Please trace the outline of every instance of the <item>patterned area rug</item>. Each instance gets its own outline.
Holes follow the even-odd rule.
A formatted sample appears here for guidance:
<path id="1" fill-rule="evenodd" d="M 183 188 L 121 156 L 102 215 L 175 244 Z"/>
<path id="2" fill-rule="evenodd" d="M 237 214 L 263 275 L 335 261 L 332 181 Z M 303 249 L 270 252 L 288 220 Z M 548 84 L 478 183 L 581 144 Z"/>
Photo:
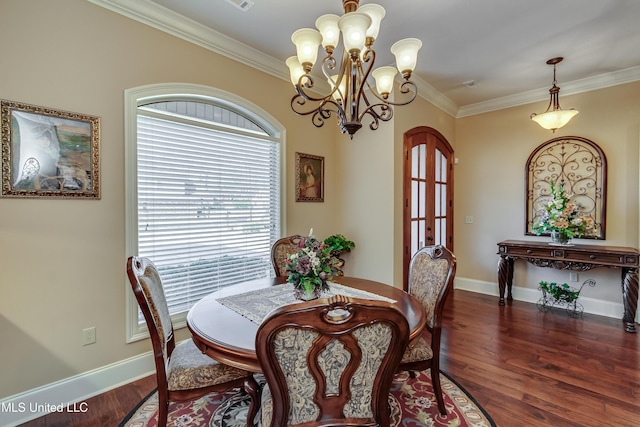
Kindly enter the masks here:
<path id="1" fill-rule="evenodd" d="M 407 373 L 399 373 L 394 380 L 389 400 L 391 408 L 391 427 L 425 426 L 430 427 L 442 426 L 471 427 L 495 427 L 495 423 L 465 390 L 445 374 L 441 372 L 441 382 L 445 397 L 445 404 L 449 415 L 445 416 L 440 415 L 434 397 L 429 370 L 418 373 L 415 379 L 409 378 Z M 249 398 L 237 387 L 222 393 L 212 393 L 194 401 L 170 404 L 167 426 L 180 427 L 245 427 L 249 402 Z M 155 391 L 139 404 L 118 427 L 157 427 L 157 413 L 158 405 L 157 394 Z"/>

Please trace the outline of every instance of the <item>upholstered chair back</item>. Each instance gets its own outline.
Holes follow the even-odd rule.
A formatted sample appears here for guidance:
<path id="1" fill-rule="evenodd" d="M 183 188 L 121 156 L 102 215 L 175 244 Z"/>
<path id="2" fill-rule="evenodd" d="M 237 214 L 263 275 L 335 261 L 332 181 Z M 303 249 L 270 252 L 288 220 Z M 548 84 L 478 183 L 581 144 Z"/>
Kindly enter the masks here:
<path id="1" fill-rule="evenodd" d="M 173 327 L 165 296 L 164 290 L 161 278 L 156 267 L 149 259 L 141 257 L 133 257 L 129 260 L 128 271 L 134 276 L 130 278 L 136 286 L 133 287 L 134 293 L 146 321 L 152 340 L 156 339 L 153 345 L 162 353 L 165 365 L 172 352 L 175 344 Z"/>
<path id="2" fill-rule="evenodd" d="M 284 237 L 276 241 L 272 246 L 271 253 L 272 262 L 276 277 L 281 276 L 289 276 L 285 268 L 288 255 L 297 253 L 301 249 L 299 245 L 304 237 L 297 235 L 291 235 L 293 236 Z"/>
<path id="3" fill-rule="evenodd" d="M 259 404 L 258 386 L 252 373 L 220 363 L 206 355 L 189 339 L 176 345 L 172 323 L 165 296 L 161 278 L 153 262 L 147 258 L 132 256 L 127 261 L 127 274 L 135 296 L 146 321 L 151 339 L 156 369 L 159 408 L 157 425 L 163 426 L 167 425 L 169 402 L 191 400 L 215 391 L 223 391 L 231 387 L 243 387 L 252 399 L 247 418 L 253 419 L 258 412 Z"/>
<path id="4" fill-rule="evenodd" d="M 388 302 L 357 299 L 339 296 L 286 306 L 272 312 L 259 327 L 256 342 L 256 349 L 267 383 L 262 394 L 262 424 L 266 427 L 310 423 L 315 426 L 335 426 L 350 421 L 355 425 L 389 426 L 388 396 L 392 380 L 408 341 L 409 328 L 406 318 L 398 309 Z"/>
<path id="5" fill-rule="evenodd" d="M 455 274 L 456 263 L 453 255 L 446 247 L 439 245 L 424 247 L 415 254 L 412 258 L 409 269 L 409 293 L 420 301 L 425 311 L 428 326 L 431 328 L 435 327 L 437 322 L 440 318 L 438 310 L 442 310 L 443 302 L 452 286 L 453 281 Z"/>
<path id="6" fill-rule="evenodd" d="M 412 342 L 406 350 L 401 361 L 400 369 L 409 371 L 411 377 L 415 377 L 415 371 L 430 369 L 434 393 L 439 410 L 442 415 L 447 414 L 441 387 L 439 366 L 442 329 L 442 320 L 445 302 L 452 289 L 456 270 L 456 258 L 448 249 L 440 245 L 424 247 L 414 254 L 410 263 L 409 272 L 409 293 L 420 301 L 426 314 L 427 323 L 426 328 L 430 334 L 428 341 L 423 334 L 416 342 Z"/>

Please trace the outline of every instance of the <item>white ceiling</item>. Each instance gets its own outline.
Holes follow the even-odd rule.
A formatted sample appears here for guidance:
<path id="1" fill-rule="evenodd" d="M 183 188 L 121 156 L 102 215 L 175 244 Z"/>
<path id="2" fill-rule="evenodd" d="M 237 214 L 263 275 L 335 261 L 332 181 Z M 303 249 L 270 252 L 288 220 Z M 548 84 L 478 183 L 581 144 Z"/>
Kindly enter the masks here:
<path id="1" fill-rule="evenodd" d="M 362 4 L 375 2 L 387 9 L 376 44 L 377 65 L 394 64 L 389 48 L 397 40 L 408 37 L 420 38 L 423 43 L 415 73 L 420 94 L 456 117 L 537 101 L 548 100 L 554 69 L 545 61 L 559 55 L 566 59 L 556 67 L 558 84 L 561 88 L 560 101 L 563 108 L 573 107 L 562 102 L 562 95 L 640 80 L 640 0 L 362 0 Z M 253 5 L 245 12 L 231 4 L 232 0 L 88 0 L 95 3 L 218 51 L 284 78 L 288 77 L 284 61 L 296 51 L 289 37 L 297 28 L 314 27 L 316 18 L 325 13 L 342 14 L 342 0 L 249 0 Z M 471 81 L 476 82 L 471 88 L 463 83 Z"/>

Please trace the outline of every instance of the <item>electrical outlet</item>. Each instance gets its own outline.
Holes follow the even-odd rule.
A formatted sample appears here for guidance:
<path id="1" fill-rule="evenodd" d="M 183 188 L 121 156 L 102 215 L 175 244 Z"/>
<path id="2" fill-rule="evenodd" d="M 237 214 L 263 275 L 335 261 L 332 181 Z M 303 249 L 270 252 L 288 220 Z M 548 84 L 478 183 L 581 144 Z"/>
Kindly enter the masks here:
<path id="1" fill-rule="evenodd" d="M 96 342 L 96 329 L 95 327 L 91 327 L 89 328 L 83 329 L 82 334 L 83 340 L 83 344 L 84 346 L 88 345 L 93 344 Z"/>
<path id="2" fill-rule="evenodd" d="M 578 273 L 576 272 L 570 272 L 570 281 L 575 282 L 579 281 L 578 280 Z"/>
<path id="3" fill-rule="evenodd" d="M 475 221 L 474 220 L 473 216 L 466 216 L 465 219 L 465 223 L 467 224 L 471 224 Z"/>

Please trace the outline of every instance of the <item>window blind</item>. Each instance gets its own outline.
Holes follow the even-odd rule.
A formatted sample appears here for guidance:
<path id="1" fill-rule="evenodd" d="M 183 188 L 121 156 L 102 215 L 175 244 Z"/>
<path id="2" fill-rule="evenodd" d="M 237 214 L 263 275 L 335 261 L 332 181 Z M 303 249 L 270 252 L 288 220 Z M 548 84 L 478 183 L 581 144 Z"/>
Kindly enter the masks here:
<path id="1" fill-rule="evenodd" d="M 162 278 L 171 315 L 186 311 L 198 300 L 217 289 L 252 279 L 268 277 L 273 275 L 270 257 L 271 244 L 278 238 L 280 219 L 280 156 L 279 143 L 263 137 L 174 120 L 145 115 L 139 111 L 137 122 L 137 189 L 138 211 L 138 255 L 150 258 L 157 267 Z"/>

